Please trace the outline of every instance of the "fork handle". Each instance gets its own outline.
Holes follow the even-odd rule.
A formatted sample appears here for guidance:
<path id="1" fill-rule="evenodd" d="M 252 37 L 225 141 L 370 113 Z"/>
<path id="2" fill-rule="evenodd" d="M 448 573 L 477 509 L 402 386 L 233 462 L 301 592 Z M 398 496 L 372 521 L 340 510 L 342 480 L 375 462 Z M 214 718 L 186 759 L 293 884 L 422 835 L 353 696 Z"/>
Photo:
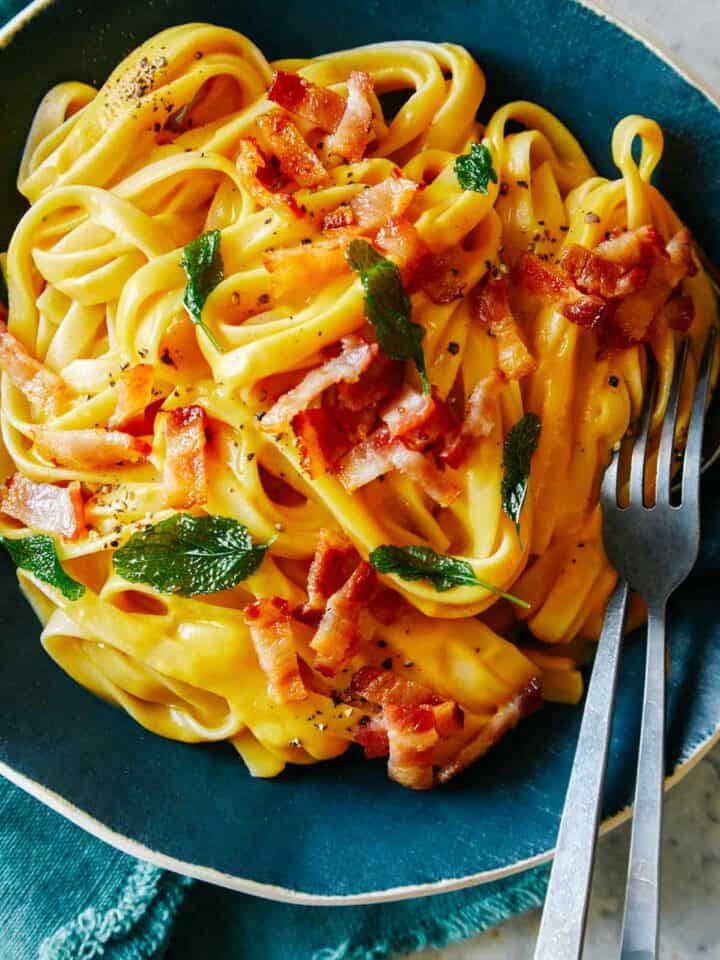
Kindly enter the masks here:
<path id="1" fill-rule="evenodd" d="M 534 956 L 535 960 L 577 960 L 581 955 L 594 860 L 596 837 L 601 803 L 628 595 L 628 584 L 620 579 L 609 600 L 584 709 L 581 727 L 561 821 L 555 856 Z"/>
<path id="2" fill-rule="evenodd" d="M 666 641 L 665 606 L 649 610 L 648 619 L 644 701 L 641 732 L 623 926 L 621 960 L 656 960 L 658 945 L 660 874 L 660 852 L 665 764 Z"/>

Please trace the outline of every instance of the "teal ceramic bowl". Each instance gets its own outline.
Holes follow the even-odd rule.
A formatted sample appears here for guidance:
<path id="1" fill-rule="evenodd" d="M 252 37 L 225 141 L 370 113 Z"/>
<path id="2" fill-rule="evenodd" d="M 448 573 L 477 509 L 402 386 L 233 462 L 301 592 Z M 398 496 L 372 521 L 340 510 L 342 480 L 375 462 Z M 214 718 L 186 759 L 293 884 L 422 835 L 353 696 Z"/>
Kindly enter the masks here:
<path id="1" fill-rule="evenodd" d="M 429 794 L 414 794 L 387 781 L 383 762 L 366 763 L 353 753 L 336 762 L 292 770 L 273 781 L 253 780 L 229 746 L 189 747 L 146 733 L 125 714 L 94 698 L 65 676 L 40 649 L 38 623 L 18 591 L 9 559 L 0 557 L 0 771 L 80 825 L 125 850 L 171 868 L 247 892 L 297 902 L 335 904 L 417 896 L 490 880 L 549 858 L 553 850 L 582 710 L 551 705 L 530 719 L 455 783 Z M 249 35 L 270 58 L 311 55 L 374 41 L 410 38 L 459 42 L 470 48 L 488 75 L 488 92 L 481 118 L 507 99 L 532 98 L 554 111 L 578 135 L 600 172 L 612 175 L 608 138 L 617 119 L 628 113 L 644 113 L 659 121 L 666 134 L 666 152 L 657 182 L 712 256 L 720 260 L 720 114 L 716 103 L 655 51 L 594 11 L 569 0 L 382 0 L 314 0 L 284 5 L 236 0 L 153 0 L 111 4 L 71 0 L 37 3 L 5 31 L 6 47 L 0 51 L 0 89 L 12 93 L 0 102 L 0 244 L 5 244 L 24 206 L 13 185 L 24 138 L 39 99 L 51 84 L 73 78 L 99 85 L 118 61 L 139 42 L 169 25 L 201 19 L 231 26 Z M 720 473 L 716 467 L 705 475 L 703 555 L 694 574 L 674 598 L 670 619 L 671 652 L 668 775 L 677 779 L 711 745 L 720 730 L 720 616 L 716 583 L 720 557 Z M 627 643 L 613 735 L 605 805 L 606 827 L 625 817 L 632 796 L 644 653 L 641 636 Z"/>

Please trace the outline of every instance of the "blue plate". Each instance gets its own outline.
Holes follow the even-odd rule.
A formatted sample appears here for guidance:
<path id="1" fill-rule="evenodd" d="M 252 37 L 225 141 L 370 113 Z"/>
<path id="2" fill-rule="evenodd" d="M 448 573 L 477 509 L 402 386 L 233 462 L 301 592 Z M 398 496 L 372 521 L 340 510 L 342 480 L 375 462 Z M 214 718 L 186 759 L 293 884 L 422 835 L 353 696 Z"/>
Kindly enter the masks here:
<path id="1" fill-rule="evenodd" d="M 0 558 L 0 771 L 90 830 L 131 852 L 178 870 L 253 893 L 301 902 L 354 902 L 417 895 L 491 879 L 541 859 L 553 848 L 581 714 L 579 709 L 548 705 L 457 781 L 430 794 L 414 794 L 387 781 L 383 762 L 366 763 L 353 753 L 333 763 L 291 770 L 274 781 L 253 780 L 229 746 L 189 747 L 148 734 L 123 713 L 92 697 L 63 674 L 40 649 L 38 623 L 19 594 L 9 559 Z M 311 0 L 285 5 L 227 0 L 160 0 L 111 4 L 57 0 L 37 5 L 0 54 L 0 88 L 13 93 L 0 103 L 3 148 L 0 152 L 0 243 L 5 243 L 24 206 L 13 188 L 23 140 L 40 97 L 51 84 L 74 77 L 98 85 L 133 46 L 169 25 L 203 18 L 247 33 L 270 58 L 312 55 L 374 41 L 406 38 L 456 41 L 469 47 L 488 75 L 488 97 L 480 110 L 483 118 L 507 99 L 530 98 L 550 108 L 576 132 L 600 171 L 613 177 L 608 142 L 615 122 L 629 112 L 645 113 L 659 121 L 666 134 L 666 152 L 657 182 L 715 260 L 720 259 L 720 114 L 711 100 L 645 45 L 583 5 L 557 0 L 493 0 L 363 0 Z M 705 478 L 704 540 L 700 565 L 672 604 L 670 622 L 672 645 L 668 773 L 687 767 L 717 735 L 720 727 L 720 623 L 716 576 L 720 555 L 720 472 L 716 466 Z M 643 644 L 638 638 L 627 644 L 608 774 L 605 815 L 612 818 L 631 801 L 642 686 Z"/>

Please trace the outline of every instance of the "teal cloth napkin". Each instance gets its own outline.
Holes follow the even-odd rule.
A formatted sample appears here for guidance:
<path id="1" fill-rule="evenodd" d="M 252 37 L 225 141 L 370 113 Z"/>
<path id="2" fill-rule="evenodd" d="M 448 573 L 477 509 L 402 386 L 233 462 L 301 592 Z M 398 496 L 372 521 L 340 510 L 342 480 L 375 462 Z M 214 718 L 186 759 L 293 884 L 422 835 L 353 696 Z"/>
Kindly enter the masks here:
<path id="1" fill-rule="evenodd" d="M 514 915 L 542 904 L 548 873 L 544 867 L 471 890 L 389 904 L 341 908 L 305 907 L 276 903 L 234 893 L 167 872 L 126 855 L 94 838 L 0 777 L 0 925 L 3 960 L 158 960 L 197 960 L 198 956 L 212 960 L 378 960 L 467 938 Z"/>
<path id="2" fill-rule="evenodd" d="M 212 960 L 378 960 L 469 937 L 543 901 L 548 872 L 544 867 L 469 891 L 391 904 L 336 909 L 287 905 L 261 900 L 192 881 L 129 857 L 87 834 L 0 777 L 0 938 L 3 960 L 157 960 L 197 960 L 198 956 Z M 25 5 L 17 0 L 0 0 L 0 25 Z"/>

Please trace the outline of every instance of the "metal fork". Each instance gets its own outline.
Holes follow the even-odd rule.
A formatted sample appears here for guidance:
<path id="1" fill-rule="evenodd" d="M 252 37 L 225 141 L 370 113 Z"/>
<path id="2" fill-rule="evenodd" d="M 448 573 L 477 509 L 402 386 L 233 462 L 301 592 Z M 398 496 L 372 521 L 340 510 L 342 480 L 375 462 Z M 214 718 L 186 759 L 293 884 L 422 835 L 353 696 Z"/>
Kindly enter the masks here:
<path id="1" fill-rule="evenodd" d="M 534 960 L 574 960 L 581 958 L 622 642 L 629 590 L 638 590 L 648 606 L 645 684 L 628 877 L 622 935 L 621 960 L 655 960 L 657 953 L 659 918 L 659 882 L 662 799 L 665 765 L 666 605 L 671 594 L 688 576 L 698 556 L 700 529 L 699 488 L 704 420 L 717 330 L 711 329 L 704 348 L 694 395 L 683 462 L 680 506 L 671 503 L 671 495 L 677 414 L 688 349 L 687 339 L 680 347 L 659 443 L 654 505 L 645 505 L 645 479 L 649 429 L 655 395 L 654 372 L 650 366 L 642 411 L 630 457 L 629 505 L 622 508 L 618 503 L 619 450 L 614 454 L 602 481 L 603 537 L 608 558 L 619 573 L 619 581 L 609 601 L 587 695 Z"/>

